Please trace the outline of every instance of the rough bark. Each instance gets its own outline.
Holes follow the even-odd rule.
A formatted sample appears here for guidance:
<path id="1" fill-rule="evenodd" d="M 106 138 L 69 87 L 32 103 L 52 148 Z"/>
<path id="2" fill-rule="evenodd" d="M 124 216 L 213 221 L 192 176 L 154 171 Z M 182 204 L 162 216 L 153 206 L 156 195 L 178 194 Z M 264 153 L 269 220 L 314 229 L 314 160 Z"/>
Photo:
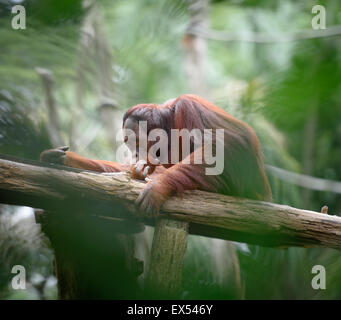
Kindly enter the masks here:
<path id="1" fill-rule="evenodd" d="M 341 248 L 341 217 L 334 216 L 277 204 L 236 198 L 202 191 L 186 192 L 180 202 L 176 196 L 169 199 L 162 207 L 161 212 L 165 217 L 182 221 L 189 222 L 189 233 L 230 240 L 239 241 L 274 247 L 279 246 L 315 246 Z M 130 179 L 130 175 L 125 173 L 105 175 L 59 167 L 59 169 L 48 166 L 35 165 L 0 159 L 0 202 L 4 203 L 46 208 L 54 207 L 59 204 L 63 206 L 79 204 L 87 208 L 95 208 L 102 216 L 140 220 L 149 225 L 154 225 L 154 220 L 147 217 L 139 212 L 140 217 L 136 217 L 134 202 L 140 192 L 144 187 L 144 183 Z M 114 208 L 119 205 L 123 205 L 130 210 L 123 213 Z"/>
<path id="2" fill-rule="evenodd" d="M 151 254 L 151 258 L 147 280 L 147 287 L 153 288 L 153 290 L 157 289 L 161 295 L 177 297 L 178 293 L 181 288 L 182 268 L 187 247 L 188 223 L 167 219 L 159 219 L 156 224 L 155 229 Z"/>

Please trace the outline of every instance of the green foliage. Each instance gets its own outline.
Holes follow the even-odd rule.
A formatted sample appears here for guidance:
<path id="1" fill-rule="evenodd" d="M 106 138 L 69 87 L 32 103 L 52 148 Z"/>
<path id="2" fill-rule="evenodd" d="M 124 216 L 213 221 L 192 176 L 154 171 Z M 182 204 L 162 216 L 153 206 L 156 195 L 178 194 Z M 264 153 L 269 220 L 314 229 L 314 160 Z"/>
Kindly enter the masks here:
<path id="1" fill-rule="evenodd" d="M 83 155 L 111 160 L 112 153 L 98 113 L 100 98 L 99 90 L 105 73 L 109 76 L 110 85 L 117 94 L 118 108 L 122 111 L 135 104 L 145 102 L 161 102 L 188 92 L 188 83 L 184 69 L 183 36 L 189 21 L 187 2 L 167 0 L 157 1 L 143 0 L 96 1 L 95 27 L 85 22 L 91 19 L 91 7 L 83 8 L 80 1 L 58 0 L 33 0 L 22 2 L 27 8 L 27 30 L 11 30 L 11 0 L 0 3 L 0 152 L 37 159 L 39 152 L 51 145 L 45 129 L 47 114 L 42 87 L 35 67 L 49 68 L 54 74 L 54 94 L 61 122 L 61 135 L 68 143 L 90 134 L 89 142 L 80 150 Z M 259 44 L 240 42 L 207 41 L 207 55 L 205 80 L 209 90 L 210 99 L 253 127 L 260 139 L 266 163 L 296 172 L 306 172 L 308 166 L 304 161 L 303 151 L 309 140 L 312 146 L 310 175 L 341 181 L 341 95 L 340 85 L 341 73 L 339 36 L 287 43 Z M 248 246 L 248 250 L 238 250 L 245 299 L 291 299 L 340 298 L 340 259 L 335 250 L 291 248 L 283 250 Z M 211 1 L 209 23 L 212 29 L 234 33 L 239 32 L 274 34 L 279 38 L 285 33 L 311 29 L 312 7 L 317 1 L 243 1 Z M 212 268 L 209 247 L 195 237 L 191 237 L 184 269 L 184 285 L 183 298 L 211 298 L 228 299 L 238 297 L 230 285 L 222 286 Z M 269 176 L 275 202 L 318 211 L 326 203 L 331 214 L 339 214 L 341 210 L 340 194 L 313 191 L 307 204 L 303 199 L 304 190 Z M 32 262 L 32 271 L 45 264 L 31 257 L 29 250 L 44 250 L 4 232 L 8 245 L 20 247 L 25 254 L 23 260 Z M 325 265 L 327 272 L 327 290 L 322 292 L 311 289 L 311 267 L 317 264 Z M 327 8 L 327 26 L 341 24 L 341 6 L 338 0 L 319 1 Z M 312 116 L 316 122 L 312 134 L 307 134 L 307 124 Z M 91 36 L 96 31 L 102 41 L 91 42 Z M 98 130 L 95 137 L 91 140 L 91 130 Z M 8 280 L 2 278 L 1 282 L 5 287 Z M 7 263 L 13 260 L 6 256 Z M 104 52 L 104 58 L 97 58 Z"/>

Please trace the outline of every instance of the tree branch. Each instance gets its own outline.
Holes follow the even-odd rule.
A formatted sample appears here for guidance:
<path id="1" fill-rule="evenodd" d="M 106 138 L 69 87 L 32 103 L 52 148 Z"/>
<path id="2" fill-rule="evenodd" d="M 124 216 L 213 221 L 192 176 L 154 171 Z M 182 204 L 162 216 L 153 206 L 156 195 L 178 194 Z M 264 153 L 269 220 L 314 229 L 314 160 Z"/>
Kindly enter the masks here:
<path id="1" fill-rule="evenodd" d="M 53 92 L 53 76 L 51 71 L 43 68 L 37 67 L 36 70 L 37 74 L 39 75 L 41 79 L 46 102 L 45 102 L 48 113 L 48 125 L 47 127 L 50 138 L 54 146 L 64 145 L 60 133 L 60 127 L 58 114 L 56 104 L 55 98 Z"/>
<path id="2" fill-rule="evenodd" d="M 304 188 L 313 190 L 331 192 L 341 194 L 341 182 L 325 179 L 315 177 L 307 175 L 289 171 L 284 169 L 269 165 L 265 165 L 269 173 L 278 178 L 289 183 L 297 185 Z"/>
<path id="3" fill-rule="evenodd" d="M 334 216 L 290 207 L 276 204 L 237 198 L 200 191 L 185 192 L 181 201 L 176 197 L 169 199 L 162 208 L 162 214 L 169 218 L 189 222 L 189 233 L 218 238 L 275 247 L 280 246 L 316 246 L 336 248 L 341 248 L 341 217 Z M 25 163 L 1 158 L 0 163 L 0 202 L 19 205 L 25 205 L 47 209 L 58 204 L 63 206 L 79 204 L 90 211 L 95 207 L 98 215 L 108 218 L 123 218 L 137 220 L 136 211 L 133 204 L 139 193 L 144 187 L 144 183 L 130 179 L 129 173 L 122 173 L 107 175 L 77 170 L 59 166 L 53 166 L 30 161 Z M 155 221 L 144 216 L 141 212 L 143 223 L 154 225 Z M 122 216 L 122 212 L 116 209 L 118 204 L 126 207 L 130 210 Z"/>
<path id="4" fill-rule="evenodd" d="M 221 41 L 228 42 L 245 42 L 262 44 L 283 43 L 305 40 L 320 38 L 324 38 L 337 36 L 341 35 L 341 25 L 336 25 L 334 26 L 330 26 L 326 29 L 318 30 L 313 30 L 311 29 L 294 32 L 272 33 L 259 33 L 247 32 L 239 33 L 229 32 L 207 29 L 191 28 L 186 31 L 187 34 L 196 36 L 211 40 Z"/>

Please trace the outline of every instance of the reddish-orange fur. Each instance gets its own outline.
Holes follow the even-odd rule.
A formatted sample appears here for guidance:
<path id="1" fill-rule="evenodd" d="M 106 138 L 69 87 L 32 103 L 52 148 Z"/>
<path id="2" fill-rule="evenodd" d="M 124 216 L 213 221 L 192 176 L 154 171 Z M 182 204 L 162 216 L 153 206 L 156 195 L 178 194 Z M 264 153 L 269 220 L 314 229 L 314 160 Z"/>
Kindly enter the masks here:
<path id="1" fill-rule="evenodd" d="M 162 105 L 150 104 L 140 104 L 132 107 L 124 114 L 123 125 L 128 118 L 132 118 L 138 121 L 142 120 L 147 121 L 148 134 L 154 128 L 164 129 L 169 135 L 171 129 L 201 129 L 224 129 L 224 169 L 222 174 L 215 176 L 205 175 L 206 164 L 193 164 L 194 153 L 198 152 L 203 153 L 202 149 L 195 150 L 190 154 L 191 164 L 185 164 L 181 161 L 173 165 L 165 165 L 163 171 L 159 166 L 151 176 L 152 180 L 142 194 L 140 200 L 146 199 L 144 207 L 154 207 L 158 209 L 161 205 L 170 195 L 188 190 L 198 189 L 230 195 L 260 200 L 271 200 L 271 190 L 264 169 L 262 155 L 257 136 L 248 125 L 236 119 L 220 108 L 200 97 L 193 95 L 183 95 Z M 114 172 L 128 170 L 128 166 L 108 161 L 86 159 L 72 152 L 66 152 L 65 164 L 73 167 L 102 172 Z"/>
<path id="2" fill-rule="evenodd" d="M 233 117 L 220 108 L 200 97 L 193 95 L 184 95 L 164 105 L 146 104 L 140 104 L 129 109 L 124 116 L 124 121 L 130 117 L 139 120 L 147 120 L 148 131 L 157 128 L 161 128 L 168 132 L 172 129 L 201 129 L 224 129 L 224 172 L 218 176 L 209 176 L 205 175 L 206 164 L 184 164 L 180 162 L 172 166 L 154 180 L 152 187 L 155 193 L 165 198 L 174 193 L 180 193 L 185 190 L 198 189 L 254 199 L 271 200 L 271 190 L 264 170 L 262 156 L 257 136 L 249 126 Z M 202 152 L 202 150 L 195 150 L 189 157 L 193 160 L 194 152 Z"/>
<path id="3" fill-rule="evenodd" d="M 102 160 L 94 160 L 85 158 L 75 153 L 70 151 L 66 151 L 66 157 L 64 163 L 66 166 L 93 171 L 100 172 L 119 172 L 124 171 L 129 169 L 129 166 L 110 161 Z"/>

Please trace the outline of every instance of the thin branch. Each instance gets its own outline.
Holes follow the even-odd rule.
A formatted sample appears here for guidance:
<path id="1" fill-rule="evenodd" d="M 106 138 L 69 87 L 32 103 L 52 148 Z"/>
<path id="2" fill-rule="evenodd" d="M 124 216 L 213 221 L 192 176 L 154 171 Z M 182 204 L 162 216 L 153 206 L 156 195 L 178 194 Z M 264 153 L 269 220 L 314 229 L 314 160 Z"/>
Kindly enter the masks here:
<path id="1" fill-rule="evenodd" d="M 227 32 L 208 29 L 189 28 L 186 32 L 187 34 L 196 36 L 212 40 L 230 42 L 244 42 L 264 44 L 280 43 L 284 43 L 311 39 L 332 37 L 341 35 L 341 26 L 337 25 L 335 26 L 331 26 L 326 29 L 316 30 L 311 29 L 294 32 L 274 33 L 259 33 L 245 32 L 241 33 Z"/>
<path id="2" fill-rule="evenodd" d="M 341 182 L 314 177 L 307 175 L 296 173 L 276 167 L 270 165 L 266 165 L 266 167 L 271 174 L 276 177 L 284 181 L 309 189 L 314 190 L 331 192 L 341 194 Z"/>

